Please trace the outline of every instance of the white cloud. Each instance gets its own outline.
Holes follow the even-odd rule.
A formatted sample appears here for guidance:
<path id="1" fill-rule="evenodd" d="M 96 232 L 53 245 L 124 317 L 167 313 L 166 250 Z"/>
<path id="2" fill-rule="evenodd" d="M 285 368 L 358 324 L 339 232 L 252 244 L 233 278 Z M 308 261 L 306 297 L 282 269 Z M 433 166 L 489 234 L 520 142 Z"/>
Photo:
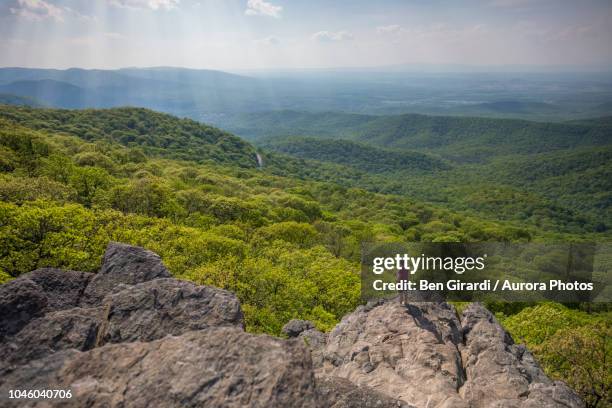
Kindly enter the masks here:
<path id="1" fill-rule="evenodd" d="M 394 24 L 394 25 L 381 26 L 377 27 L 377 32 L 380 34 L 398 34 L 402 32 L 403 28 L 399 25 Z"/>
<path id="2" fill-rule="evenodd" d="M 276 18 L 280 18 L 280 14 L 282 10 L 282 6 L 277 6 L 263 0 L 248 0 L 247 5 L 247 9 L 245 10 L 245 14 L 251 16 L 261 15 L 262 16 L 267 16 Z"/>
<path id="3" fill-rule="evenodd" d="M 59 22 L 64 21 L 65 12 L 70 10 L 65 8 L 61 8 L 53 4 L 43 0 L 18 0 L 15 7 L 10 8 L 11 13 L 27 20 L 40 21 L 46 19 L 52 19 Z"/>
<path id="4" fill-rule="evenodd" d="M 166 10 L 170 10 L 176 8 L 179 4 L 181 0 L 109 0 L 110 4 L 118 7 L 136 9 Z"/>
<path id="5" fill-rule="evenodd" d="M 354 36 L 350 33 L 346 31 L 330 32 L 332 31 L 320 31 L 313 34 L 312 37 L 313 40 L 321 42 L 335 42 L 340 41 L 353 40 Z"/>

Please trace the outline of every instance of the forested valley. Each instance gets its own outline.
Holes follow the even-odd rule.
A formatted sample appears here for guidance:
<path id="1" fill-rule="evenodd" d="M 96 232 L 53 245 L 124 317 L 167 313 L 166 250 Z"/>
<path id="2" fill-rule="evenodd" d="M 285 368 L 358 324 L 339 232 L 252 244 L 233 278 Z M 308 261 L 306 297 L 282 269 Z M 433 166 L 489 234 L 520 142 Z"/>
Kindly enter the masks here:
<path id="1" fill-rule="evenodd" d="M 520 128 L 512 132 L 525 135 L 522 142 L 504 142 L 502 136 L 473 141 L 453 131 L 435 145 L 425 145 L 391 136 L 384 143 L 365 136 L 346 140 L 297 137 L 261 139 L 257 147 L 227 132 L 197 122 L 139 108 L 118 108 L 103 110 L 61 110 L 0 106 L 0 283 L 43 266 L 94 272 L 99 266 L 104 249 L 111 240 L 142 246 L 157 252 L 175 277 L 231 290 L 239 296 L 250 332 L 280 335 L 282 326 L 292 318 L 311 319 L 320 330 L 329 330 L 360 303 L 360 242 L 369 241 L 485 242 L 490 241 L 527 242 L 610 241 L 611 168 L 609 124 L 571 124 L 562 138 L 556 125 L 526 132 Z M 585 397 L 595 387 L 609 387 L 611 375 L 605 362 L 612 349 L 609 305 L 511 304 L 487 304 L 518 342 L 524 342 L 533 350 L 550 377 L 563 379 Z M 436 140 L 429 131 L 421 140 Z"/>

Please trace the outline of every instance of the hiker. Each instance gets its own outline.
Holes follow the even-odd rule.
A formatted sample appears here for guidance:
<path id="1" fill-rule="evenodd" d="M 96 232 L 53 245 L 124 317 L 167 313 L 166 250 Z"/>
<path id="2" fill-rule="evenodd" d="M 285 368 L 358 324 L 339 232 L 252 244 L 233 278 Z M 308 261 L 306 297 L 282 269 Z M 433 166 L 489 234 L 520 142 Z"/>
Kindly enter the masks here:
<path id="1" fill-rule="evenodd" d="M 397 272 L 397 283 L 403 283 L 402 287 L 405 286 L 408 279 L 409 274 L 408 270 L 404 268 L 400 268 Z M 398 289 L 399 296 L 399 300 L 400 304 L 404 305 L 407 304 L 407 291 L 404 287 L 404 289 Z"/>

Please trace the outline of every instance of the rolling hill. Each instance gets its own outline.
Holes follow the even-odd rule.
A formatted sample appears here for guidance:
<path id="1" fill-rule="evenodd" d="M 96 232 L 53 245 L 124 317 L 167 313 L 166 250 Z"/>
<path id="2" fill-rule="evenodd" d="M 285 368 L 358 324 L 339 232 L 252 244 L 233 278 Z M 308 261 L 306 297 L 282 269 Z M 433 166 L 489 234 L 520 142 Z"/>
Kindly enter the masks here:
<path id="1" fill-rule="evenodd" d="M 74 108 L 87 105 L 90 97 L 83 89 L 75 85 L 65 82 L 47 79 L 41 80 L 27 80 L 12 82 L 5 85 L 0 85 L 0 93 L 16 95 L 25 98 L 31 98 L 42 101 L 51 106 L 58 106 L 70 108 Z"/>
<path id="2" fill-rule="evenodd" d="M 422 200 L 455 209 L 506 219 L 527 220 L 538 225 L 564 225 L 572 230 L 588 229 L 603 230 L 608 229 L 612 215 L 612 124 L 609 117 L 563 123 L 545 123 L 503 119 L 446 117 L 416 115 L 372 116 L 341 113 L 317 113 L 283 111 L 240 115 L 240 119 L 228 125 L 229 129 L 268 149 L 280 151 L 297 157 L 315 159 L 321 162 L 349 165 L 372 174 L 385 174 L 385 180 L 376 184 L 384 191 L 400 192 Z M 408 150 L 443 159 L 449 166 L 437 167 L 435 171 L 421 172 L 399 157 Z M 349 155 L 355 150 L 355 159 Z"/>
<path id="3" fill-rule="evenodd" d="M 373 174 L 403 171 L 407 171 L 419 173 L 449 169 L 450 167 L 445 161 L 433 156 L 417 152 L 397 149 L 393 150 L 376 147 L 362 143 L 343 140 L 317 139 L 310 138 L 289 137 L 271 139 L 267 144 L 265 140 L 258 144 L 263 148 L 288 154 L 296 157 L 340 164 Z"/>
<path id="4" fill-rule="evenodd" d="M 32 98 L 28 97 L 23 97 L 15 95 L 9 94 L 0 94 L 0 105 L 7 105 L 24 106 L 39 107 L 43 107 L 44 105 L 38 101 Z"/>
<path id="5" fill-rule="evenodd" d="M 138 146 L 147 153 L 160 156 L 202 162 L 211 162 L 232 164 L 241 167 L 257 167 L 255 148 L 250 144 L 235 136 L 216 128 L 204 125 L 189 119 L 181 119 L 170 115 L 139 108 L 117 108 L 105 110 L 77 110 L 35 109 L 23 107 L 0 106 L 0 118 L 35 129 L 72 135 L 91 142 L 117 143 L 124 146 Z"/>
<path id="6" fill-rule="evenodd" d="M 417 115 L 413 114 L 385 116 L 360 115 L 341 113 L 321 113 L 283 111 L 279 112 L 264 112 L 240 115 L 222 126 L 240 136 L 253 140 L 263 137 L 290 136 L 302 136 L 353 140 L 387 148 L 396 148 L 434 152 L 457 162 L 486 161 L 495 156 L 511 154 L 531 154 L 583 146 L 597 146 L 612 143 L 612 127 L 598 122 L 581 121 L 574 123 L 546 123 L 509 119 L 450 117 Z"/>
<path id="7" fill-rule="evenodd" d="M 322 182 L 332 181 L 338 185 L 387 194 L 398 194 L 455 211 L 460 211 L 484 218 L 524 223 L 548 230 L 575 232 L 603 232 L 609 229 L 612 216 L 612 194 L 609 145 L 605 145 L 607 124 L 605 120 L 594 126 L 586 124 L 535 124 L 504 120 L 484 138 L 490 144 L 484 148 L 492 153 L 484 157 L 474 157 L 473 152 L 464 147 L 477 145 L 484 137 L 476 133 L 472 141 L 469 134 L 474 128 L 455 128 L 450 133 L 443 128 L 430 126 L 439 122 L 417 116 L 426 124 L 425 133 L 435 130 L 443 138 L 448 138 L 452 143 L 444 144 L 437 140 L 426 148 L 403 149 L 382 147 L 357 141 L 315 138 L 262 138 L 259 153 L 264 163 L 263 171 L 270 175 Z M 72 135 L 88 141 L 111 143 L 140 148 L 148 155 L 206 163 L 230 164 L 239 168 L 257 168 L 256 148 L 231 134 L 190 120 L 137 108 L 118 108 L 106 110 L 83 110 L 79 111 L 6 107 L 0 107 L 0 118 L 35 129 Z M 509 124 L 520 136 L 514 144 L 502 137 L 503 132 L 495 133 L 496 129 L 506 129 Z M 570 129 L 555 141 L 552 129 Z M 541 140 L 537 138 L 540 129 L 549 130 Z M 363 126 L 372 132 L 373 122 L 368 122 Z M 534 153 L 522 153 L 535 144 Z M 483 123 L 495 124 L 496 120 L 487 120 Z M 373 117 L 377 122 L 385 117 Z M 389 126 L 397 134 L 397 127 Z"/>

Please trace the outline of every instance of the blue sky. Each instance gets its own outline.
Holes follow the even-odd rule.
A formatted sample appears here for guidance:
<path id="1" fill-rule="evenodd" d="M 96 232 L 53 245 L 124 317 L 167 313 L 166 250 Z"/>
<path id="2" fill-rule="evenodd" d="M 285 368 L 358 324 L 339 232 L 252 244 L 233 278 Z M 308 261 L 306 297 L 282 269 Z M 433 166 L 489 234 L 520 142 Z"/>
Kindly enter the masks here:
<path id="1" fill-rule="evenodd" d="M 376 1 L 354 0 L 0 0 L 0 66 L 112 68 L 130 66 L 177 66 L 233 70 L 254 69 L 357 67 L 372 67 L 411 64 L 457 64 L 483 66 L 528 65 L 563 65 L 608 67 L 612 62 L 612 2 L 608 0 L 385 0 Z"/>

